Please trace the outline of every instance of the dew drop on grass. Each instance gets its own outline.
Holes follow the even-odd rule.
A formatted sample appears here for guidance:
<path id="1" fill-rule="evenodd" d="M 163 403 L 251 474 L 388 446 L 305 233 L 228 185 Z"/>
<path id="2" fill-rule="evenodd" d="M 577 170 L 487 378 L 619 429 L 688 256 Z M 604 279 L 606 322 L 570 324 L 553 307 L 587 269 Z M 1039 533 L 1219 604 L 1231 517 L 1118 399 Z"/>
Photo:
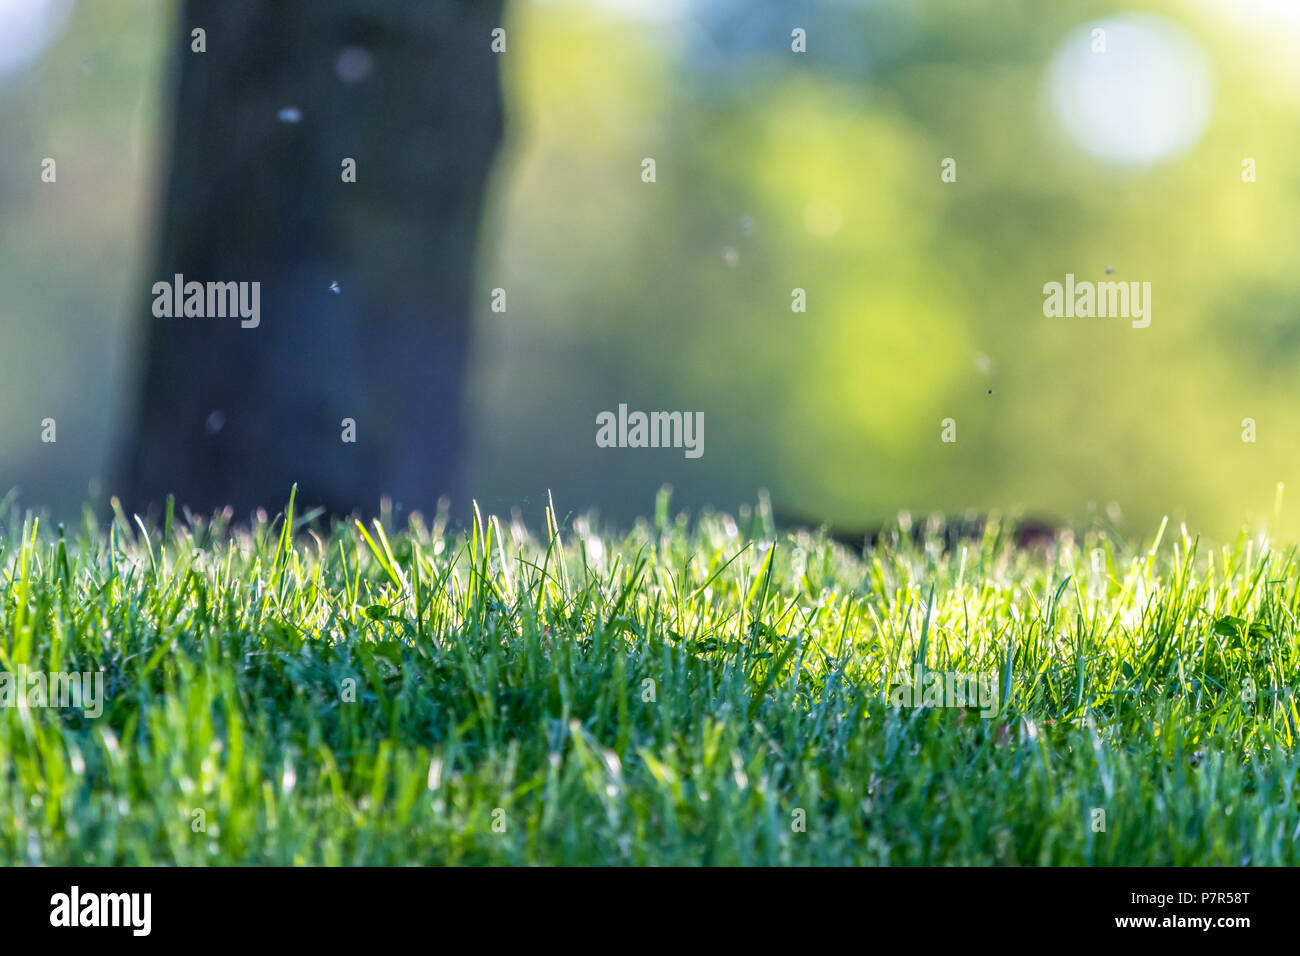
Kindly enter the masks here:
<path id="1" fill-rule="evenodd" d="M 1114 270 L 1113 264 L 1106 267 L 1106 274 L 1113 274 Z"/>
<path id="2" fill-rule="evenodd" d="M 743 216 L 740 221 L 740 229 L 743 235 L 748 236 L 752 234 L 754 230 L 754 221 L 752 217 L 748 216 Z"/>
<path id="3" fill-rule="evenodd" d="M 297 124 L 302 118 L 301 110 L 296 107 L 288 106 L 279 110 L 277 117 L 280 122 L 290 124 Z"/>
<path id="4" fill-rule="evenodd" d="M 740 256 L 738 250 L 733 247 L 725 247 L 722 251 L 722 255 L 724 260 L 729 267 L 734 267 L 738 264 Z"/>

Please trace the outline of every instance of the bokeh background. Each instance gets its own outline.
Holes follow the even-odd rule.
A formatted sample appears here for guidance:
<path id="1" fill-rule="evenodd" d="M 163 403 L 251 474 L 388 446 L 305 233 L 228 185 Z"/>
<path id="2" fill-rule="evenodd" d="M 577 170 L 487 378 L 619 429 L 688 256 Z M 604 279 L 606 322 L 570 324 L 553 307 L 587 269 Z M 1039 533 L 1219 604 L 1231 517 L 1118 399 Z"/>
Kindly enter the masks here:
<path id="1" fill-rule="evenodd" d="M 1281 523 L 1300 534 L 1300 80 L 1300 5 L 1289 0 L 1172 0 L 1110 4 L 1069 0 L 821 0 L 514 0 L 508 7 L 509 50 L 502 60 L 507 136 L 493 173 L 478 259 L 468 483 L 486 510 L 538 512 L 550 488 L 562 510 L 593 507 L 619 523 L 651 509 L 656 488 L 671 482 L 676 503 L 735 508 L 766 488 L 781 514 L 863 528 L 899 512 L 1013 509 L 1148 532 L 1164 514 L 1216 537 L 1271 513 L 1279 481 L 1294 489 Z M 113 443 L 138 374 L 139 288 L 148 257 L 166 118 L 163 84 L 175 5 L 161 0 L 0 0 L 0 492 L 17 487 L 22 503 L 66 511 L 107 495 Z M 626 402 L 631 408 L 704 411 L 705 456 L 694 461 L 673 450 L 606 450 L 595 447 L 595 414 Z M 1139 331 L 1120 319 L 1045 319 L 1042 286 L 1065 276 L 1153 283 L 1153 324 Z M 58 156 L 59 189 L 42 187 L 40 162 Z M 808 54 L 790 52 L 790 29 L 807 30 Z M 490 311 L 491 288 L 508 289 L 508 312 Z M 43 418 L 58 420 L 57 444 L 39 441 Z M 957 420 L 958 442 L 940 443 L 941 419 Z M 642 158 L 657 160 L 657 183 L 641 183 Z M 807 313 L 790 311 L 792 288 L 807 290 Z M 940 181 L 943 158 L 957 160 L 957 183 Z M 1106 29 L 1107 53 L 1091 52 L 1094 28 Z M 1258 442 L 1242 442 L 1242 419 L 1256 420 Z M 1257 182 L 1241 181 L 1245 157 L 1257 161 Z"/>

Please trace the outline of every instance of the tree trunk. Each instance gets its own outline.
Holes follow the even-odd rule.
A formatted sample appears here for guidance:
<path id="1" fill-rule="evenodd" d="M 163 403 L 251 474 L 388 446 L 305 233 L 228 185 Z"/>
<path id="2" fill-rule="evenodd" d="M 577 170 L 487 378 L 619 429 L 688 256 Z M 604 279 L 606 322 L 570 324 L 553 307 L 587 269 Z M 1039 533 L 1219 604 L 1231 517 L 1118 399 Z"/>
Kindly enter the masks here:
<path id="1" fill-rule="evenodd" d="M 499 25 L 502 0 L 187 0 L 180 16 L 174 129 L 155 265 L 146 282 L 260 282 L 260 323 L 245 329 L 238 318 L 155 316 L 153 292 L 146 301 L 142 393 L 132 433 L 125 437 L 124 499 L 138 511 L 170 494 L 197 511 L 232 505 L 238 515 L 281 506 L 295 481 L 303 505 L 323 504 L 336 513 L 375 509 L 382 495 L 404 510 L 431 509 L 441 494 L 457 494 L 462 451 L 465 372 L 477 236 L 486 180 L 503 127 L 500 86 L 490 32 Z M 191 52 L 193 29 L 206 29 L 206 52 Z M 343 159 L 356 159 L 356 183 L 343 182 Z M 344 441 L 344 419 L 355 420 L 355 443 Z"/>

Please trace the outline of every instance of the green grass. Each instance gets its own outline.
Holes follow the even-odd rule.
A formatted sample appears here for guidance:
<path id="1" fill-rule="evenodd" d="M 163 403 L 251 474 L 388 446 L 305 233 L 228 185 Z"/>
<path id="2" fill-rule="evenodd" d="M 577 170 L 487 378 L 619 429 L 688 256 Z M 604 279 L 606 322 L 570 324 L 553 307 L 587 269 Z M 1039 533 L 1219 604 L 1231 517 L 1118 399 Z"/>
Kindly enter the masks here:
<path id="1" fill-rule="evenodd" d="M 1133 546 L 1094 531 L 1019 550 L 1006 523 L 948 547 L 937 524 L 917 534 L 890 533 L 863 555 L 816 533 L 777 531 L 764 504 L 740 516 L 672 517 L 665 494 L 652 519 L 617 537 L 552 512 L 540 535 L 492 517 L 456 532 L 440 521 L 403 530 L 280 516 L 242 528 L 176 515 L 151 528 L 124 515 L 65 535 L 8 508 L 0 551 L 0 668 L 104 672 L 109 698 L 97 720 L 74 708 L 0 708 L 0 863 L 533 864 L 1294 864 L 1300 861 L 1295 698 L 1300 577 L 1294 553 L 1255 533 L 1213 552 L 1173 529 Z M 998 675 L 995 716 L 971 708 L 891 707 L 887 692 L 920 662 L 930 670 Z M 1094 831 L 1094 809 L 1105 810 L 1105 831 Z"/>

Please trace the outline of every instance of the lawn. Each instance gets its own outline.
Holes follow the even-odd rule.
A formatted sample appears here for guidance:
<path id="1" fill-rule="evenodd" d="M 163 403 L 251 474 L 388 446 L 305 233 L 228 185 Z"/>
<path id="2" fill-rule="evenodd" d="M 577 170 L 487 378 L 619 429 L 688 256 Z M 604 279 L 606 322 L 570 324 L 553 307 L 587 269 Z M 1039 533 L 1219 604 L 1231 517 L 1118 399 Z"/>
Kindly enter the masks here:
<path id="1" fill-rule="evenodd" d="M 867 548 L 849 548 L 820 532 L 777 528 L 764 501 L 738 514 L 678 515 L 662 493 L 651 516 L 624 534 L 553 508 L 541 529 L 485 514 L 463 529 L 444 522 L 333 522 L 292 509 L 241 526 L 171 510 L 152 525 L 124 514 L 62 530 L 5 506 L 0 552 L 0 669 L 0 864 L 1293 864 L 1300 862 L 1296 687 L 1299 574 L 1294 553 L 1258 531 L 1212 549 L 1172 523 L 1141 542 L 1091 530 L 1020 543 L 1012 521 L 991 518 L 963 537 L 935 522 L 899 521 Z M 55 690 L 83 673 L 87 695 L 101 672 L 103 693 L 93 708 Z"/>

